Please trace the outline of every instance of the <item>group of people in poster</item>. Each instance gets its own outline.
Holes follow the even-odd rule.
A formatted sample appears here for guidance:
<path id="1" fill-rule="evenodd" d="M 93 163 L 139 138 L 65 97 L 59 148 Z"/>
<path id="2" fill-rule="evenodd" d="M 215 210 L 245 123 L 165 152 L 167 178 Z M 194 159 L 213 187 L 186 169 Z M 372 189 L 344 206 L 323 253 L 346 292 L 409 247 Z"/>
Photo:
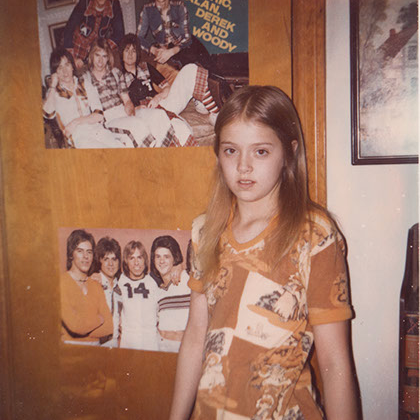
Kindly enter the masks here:
<path id="1" fill-rule="evenodd" d="M 53 50 L 50 59 L 50 76 L 43 106 L 44 119 L 56 119 L 65 139 L 67 147 L 86 148 L 157 147 L 197 145 L 190 124 L 179 115 L 192 99 L 198 113 L 208 114 L 209 124 L 214 125 L 221 104 L 217 100 L 217 81 L 212 80 L 211 58 L 205 47 L 190 33 L 187 10 L 182 0 L 156 0 L 146 4 L 141 11 L 137 34 L 124 34 L 124 24 L 119 0 L 80 0 L 75 7 L 67 23 L 64 33 L 64 47 Z M 157 68 L 164 65 L 171 69 L 166 78 Z"/>
<path id="2" fill-rule="evenodd" d="M 159 236 L 154 239 L 150 251 L 150 258 L 144 245 L 138 239 L 130 240 L 122 250 L 117 240 L 108 236 L 103 237 L 96 243 L 92 234 L 83 229 L 75 229 L 67 239 L 66 263 L 67 271 L 61 275 L 62 338 L 65 343 L 72 344 L 100 345 L 107 347 L 115 347 L 156 351 L 177 352 L 187 323 L 190 301 L 190 290 L 187 284 L 191 265 L 191 246 L 189 242 L 187 254 L 186 269 L 183 269 L 183 257 L 179 244 L 176 239 L 169 235 Z"/>

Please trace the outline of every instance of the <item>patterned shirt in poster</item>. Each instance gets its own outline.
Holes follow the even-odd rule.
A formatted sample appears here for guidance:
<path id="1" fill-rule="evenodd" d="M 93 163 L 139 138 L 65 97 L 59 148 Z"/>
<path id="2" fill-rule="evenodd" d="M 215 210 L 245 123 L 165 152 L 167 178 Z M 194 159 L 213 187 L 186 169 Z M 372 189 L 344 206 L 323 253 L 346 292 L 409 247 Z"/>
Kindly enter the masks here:
<path id="1" fill-rule="evenodd" d="M 96 89 L 104 112 L 108 110 L 124 104 L 120 96 L 121 93 L 126 93 L 128 90 L 124 77 L 121 71 L 117 68 L 113 68 L 111 72 L 111 69 L 99 82 L 96 78 L 92 72 L 87 73 L 89 74 L 91 83 Z"/>
<path id="2" fill-rule="evenodd" d="M 308 357 L 313 344 L 312 325 L 341 321 L 352 317 L 352 311 L 349 305 L 344 243 L 342 237 L 325 216 L 315 215 L 311 230 L 308 222 L 299 239 L 287 256 L 282 259 L 276 269 L 265 262 L 265 240 L 277 222 L 277 218 L 273 219 L 265 230 L 253 240 L 241 244 L 236 242 L 229 225 L 220 240 L 220 269 L 216 280 L 205 290 L 198 271 L 189 280 L 190 289 L 206 293 L 209 315 L 209 323 L 205 346 L 202 373 L 192 419 L 220 419 L 228 420 L 263 419 L 290 420 L 294 419 L 317 420 L 322 419 L 322 411 L 317 405 L 311 379 Z M 196 250 L 199 232 L 203 221 L 203 216 L 194 222 L 192 236 Z"/>

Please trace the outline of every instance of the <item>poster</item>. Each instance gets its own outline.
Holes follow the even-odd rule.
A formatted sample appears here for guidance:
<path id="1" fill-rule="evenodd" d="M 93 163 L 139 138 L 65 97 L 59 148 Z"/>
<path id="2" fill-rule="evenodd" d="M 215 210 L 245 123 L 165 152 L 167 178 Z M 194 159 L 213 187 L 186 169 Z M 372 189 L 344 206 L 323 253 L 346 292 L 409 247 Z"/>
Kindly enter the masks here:
<path id="1" fill-rule="evenodd" d="M 248 0 L 173 1 L 147 2 L 143 0 L 88 0 L 55 2 L 55 8 L 43 0 L 38 0 L 38 20 L 40 39 L 42 86 L 42 104 L 46 148 L 127 148 L 209 146 L 214 142 L 214 124 L 221 106 L 233 91 L 249 82 L 248 65 Z M 128 56 L 130 47 L 134 52 L 134 61 Z M 163 5 L 163 11 L 159 11 L 156 4 Z"/>
<path id="2" fill-rule="evenodd" d="M 190 231 L 139 230 L 133 229 L 59 228 L 60 287 L 61 305 L 62 341 L 69 345 L 82 345 L 139 350 L 171 352 L 178 352 L 188 317 L 191 292 L 187 284 L 190 274 L 193 269 Z"/>

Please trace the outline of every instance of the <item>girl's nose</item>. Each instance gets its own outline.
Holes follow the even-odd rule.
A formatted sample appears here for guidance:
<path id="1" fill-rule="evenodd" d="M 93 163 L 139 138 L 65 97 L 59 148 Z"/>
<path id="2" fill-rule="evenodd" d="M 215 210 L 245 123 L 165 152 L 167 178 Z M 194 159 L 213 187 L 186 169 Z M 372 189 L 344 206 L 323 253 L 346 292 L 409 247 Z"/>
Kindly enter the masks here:
<path id="1" fill-rule="evenodd" d="M 248 173 L 252 171 L 252 166 L 250 158 L 245 154 L 243 154 L 239 157 L 237 169 L 239 173 Z"/>

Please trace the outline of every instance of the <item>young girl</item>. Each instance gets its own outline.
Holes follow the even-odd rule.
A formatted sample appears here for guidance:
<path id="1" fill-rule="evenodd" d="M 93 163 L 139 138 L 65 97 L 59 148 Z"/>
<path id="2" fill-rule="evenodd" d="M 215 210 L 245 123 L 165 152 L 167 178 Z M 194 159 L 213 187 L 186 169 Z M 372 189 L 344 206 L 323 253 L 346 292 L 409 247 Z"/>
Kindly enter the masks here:
<path id="1" fill-rule="evenodd" d="M 349 301 L 343 240 L 329 214 L 309 199 L 307 188 L 307 177 L 303 136 L 298 116 L 290 99 L 278 88 L 267 86 L 249 86 L 236 91 L 224 105 L 215 124 L 216 140 L 214 148 L 218 159 L 215 188 L 206 213 L 194 221 L 192 237 L 196 252 L 195 265 L 189 284 L 192 290 L 189 320 L 179 353 L 175 387 L 170 420 L 189 419 L 193 407 L 192 419 L 222 419 L 226 420 L 265 419 L 323 419 L 323 410 L 317 403 L 312 383 L 309 356 L 315 343 L 322 380 L 325 414 L 329 420 L 358 419 L 357 391 L 350 346 L 349 322 L 352 312 Z"/>

